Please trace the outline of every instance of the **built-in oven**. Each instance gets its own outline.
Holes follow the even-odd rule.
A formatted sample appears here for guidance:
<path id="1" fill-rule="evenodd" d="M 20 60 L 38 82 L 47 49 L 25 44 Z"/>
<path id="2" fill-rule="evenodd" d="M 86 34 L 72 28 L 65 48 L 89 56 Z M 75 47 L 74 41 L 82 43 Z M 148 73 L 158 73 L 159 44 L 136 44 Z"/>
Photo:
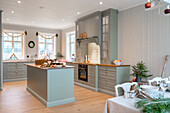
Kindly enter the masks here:
<path id="1" fill-rule="evenodd" d="M 80 64 L 78 66 L 78 79 L 84 81 L 88 82 L 88 65 L 84 65 Z"/>

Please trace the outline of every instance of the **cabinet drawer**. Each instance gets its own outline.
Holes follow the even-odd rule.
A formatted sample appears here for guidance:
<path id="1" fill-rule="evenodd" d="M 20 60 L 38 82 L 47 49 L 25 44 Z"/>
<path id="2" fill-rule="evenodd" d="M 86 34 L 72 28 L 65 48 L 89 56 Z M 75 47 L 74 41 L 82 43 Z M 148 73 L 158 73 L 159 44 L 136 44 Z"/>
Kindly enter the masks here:
<path id="1" fill-rule="evenodd" d="M 26 77 L 26 72 L 24 71 L 18 71 L 20 72 L 17 71 L 15 72 L 8 72 L 7 74 L 7 78 L 10 79 L 24 78 Z"/>
<path id="2" fill-rule="evenodd" d="M 6 66 L 16 66 L 16 63 L 6 63 Z"/>
<path id="3" fill-rule="evenodd" d="M 91 86 L 95 86 L 95 78 L 93 77 L 89 77 L 88 80 L 88 84 Z"/>
<path id="4" fill-rule="evenodd" d="M 107 71 L 112 72 L 116 72 L 116 68 L 114 67 L 109 67 L 108 66 Z"/>
<path id="5" fill-rule="evenodd" d="M 106 76 L 107 72 L 108 71 L 100 70 L 99 71 L 99 76 Z"/>
<path id="6" fill-rule="evenodd" d="M 7 77 L 6 73 L 4 71 L 3 75 L 3 79 L 6 79 Z"/>
<path id="7" fill-rule="evenodd" d="M 95 77 L 95 74 L 90 74 L 92 73 L 88 74 L 89 77 Z"/>
<path id="8" fill-rule="evenodd" d="M 116 78 L 116 72 L 110 72 L 108 71 L 106 75 L 107 77 L 111 77 Z"/>
<path id="9" fill-rule="evenodd" d="M 6 69 L 7 73 L 9 71 L 17 72 L 15 71 L 26 71 L 26 68 L 20 68 L 12 67 L 14 68 L 10 67 L 12 68 L 8 68 Z"/>
<path id="10" fill-rule="evenodd" d="M 107 70 L 107 66 L 99 66 L 99 70 L 103 70 L 106 71 Z"/>
<path id="11" fill-rule="evenodd" d="M 99 70 L 108 71 L 112 72 L 116 72 L 116 68 L 115 67 L 103 66 L 99 66 Z"/>
<path id="12" fill-rule="evenodd" d="M 113 83 L 108 82 L 101 80 L 99 80 L 99 88 L 100 88 L 111 91 L 115 91 L 115 84 Z"/>
<path id="13" fill-rule="evenodd" d="M 116 82 L 116 78 L 114 77 L 106 77 L 108 76 L 104 77 L 102 76 L 98 78 L 100 79 L 100 80 L 113 82 L 115 83 Z"/>

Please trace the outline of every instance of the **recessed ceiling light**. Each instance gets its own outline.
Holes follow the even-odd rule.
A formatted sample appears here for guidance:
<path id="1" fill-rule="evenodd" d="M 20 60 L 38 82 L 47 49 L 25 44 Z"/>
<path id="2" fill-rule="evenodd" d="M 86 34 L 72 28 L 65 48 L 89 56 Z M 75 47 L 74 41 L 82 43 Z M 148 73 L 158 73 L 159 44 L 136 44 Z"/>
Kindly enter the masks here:
<path id="1" fill-rule="evenodd" d="M 102 3 L 104 2 L 100 2 L 100 5 L 104 4 Z"/>
<path id="2" fill-rule="evenodd" d="M 22 1 L 18 1 L 18 4 L 22 3 L 20 2 Z"/>
<path id="3" fill-rule="evenodd" d="M 62 19 L 62 21 L 65 21 L 65 19 Z"/>
<path id="4" fill-rule="evenodd" d="M 80 13 L 81 12 L 77 12 L 78 16 Z"/>
<path id="5" fill-rule="evenodd" d="M 7 18 L 7 21 L 9 21 L 9 18 Z"/>
<path id="6" fill-rule="evenodd" d="M 14 13 L 14 11 L 11 11 L 11 13 Z"/>

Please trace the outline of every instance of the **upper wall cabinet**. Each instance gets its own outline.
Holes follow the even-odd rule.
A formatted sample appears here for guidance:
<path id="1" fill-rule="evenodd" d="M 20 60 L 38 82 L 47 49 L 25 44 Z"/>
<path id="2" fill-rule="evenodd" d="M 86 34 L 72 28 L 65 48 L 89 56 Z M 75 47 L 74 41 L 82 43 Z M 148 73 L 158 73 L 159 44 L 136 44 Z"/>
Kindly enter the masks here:
<path id="1" fill-rule="evenodd" d="M 102 12 L 102 30 L 101 47 L 101 63 L 104 64 L 109 64 L 114 60 L 118 58 L 118 11 L 113 9 L 109 9 Z"/>
<path id="2" fill-rule="evenodd" d="M 101 26 L 102 21 L 101 12 L 99 11 L 94 13 L 93 13 L 84 17 L 80 18 L 76 21 L 76 43 L 77 41 L 76 46 L 76 61 L 79 62 L 83 62 L 84 60 L 84 56 L 88 54 L 88 43 L 92 43 L 94 42 L 98 44 L 100 47 L 101 45 L 101 35 L 102 31 Z M 86 34 L 86 39 L 85 37 L 81 37 L 80 39 L 80 34 L 84 34 L 84 33 Z"/>
<path id="3" fill-rule="evenodd" d="M 96 39 L 96 43 L 99 44 L 101 43 L 100 38 L 101 40 L 101 12 L 96 12 L 92 14 L 91 14 L 77 20 L 76 23 L 76 35 L 77 39 L 82 39 L 77 41 L 82 41 L 90 39 Z M 80 38 L 80 34 L 85 34 L 83 33 L 87 33 L 87 38 L 84 37 Z M 91 40 L 89 41 L 93 41 L 95 40 Z"/>
<path id="4" fill-rule="evenodd" d="M 92 42 L 96 42 L 100 47 L 100 52 L 101 50 L 100 56 L 101 60 L 100 60 L 102 64 L 110 64 L 113 60 L 118 59 L 118 11 L 113 9 L 109 9 L 102 12 L 96 12 L 94 13 L 81 18 L 76 21 L 76 37 L 77 41 L 76 50 L 76 61 L 81 62 L 83 58 L 83 56 L 88 54 L 87 49 L 87 45 L 85 44 Z M 85 38 L 79 39 L 79 35 L 82 33 L 87 33 L 87 38 Z M 84 42 L 86 43 L 83 43 Z"/>

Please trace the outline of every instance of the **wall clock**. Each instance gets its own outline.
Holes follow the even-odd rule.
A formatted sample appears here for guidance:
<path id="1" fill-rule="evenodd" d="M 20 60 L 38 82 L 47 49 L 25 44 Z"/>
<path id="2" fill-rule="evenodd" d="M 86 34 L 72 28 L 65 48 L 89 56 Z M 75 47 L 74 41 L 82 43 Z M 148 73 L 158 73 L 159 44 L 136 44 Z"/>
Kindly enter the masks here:
<path id="1" fill-rule="evenodd" d="M 34 48 L 35 46 L 35 45 L 34 41 L 29 41 L 28 45 L 30 49 L 31 48 Z"/>

